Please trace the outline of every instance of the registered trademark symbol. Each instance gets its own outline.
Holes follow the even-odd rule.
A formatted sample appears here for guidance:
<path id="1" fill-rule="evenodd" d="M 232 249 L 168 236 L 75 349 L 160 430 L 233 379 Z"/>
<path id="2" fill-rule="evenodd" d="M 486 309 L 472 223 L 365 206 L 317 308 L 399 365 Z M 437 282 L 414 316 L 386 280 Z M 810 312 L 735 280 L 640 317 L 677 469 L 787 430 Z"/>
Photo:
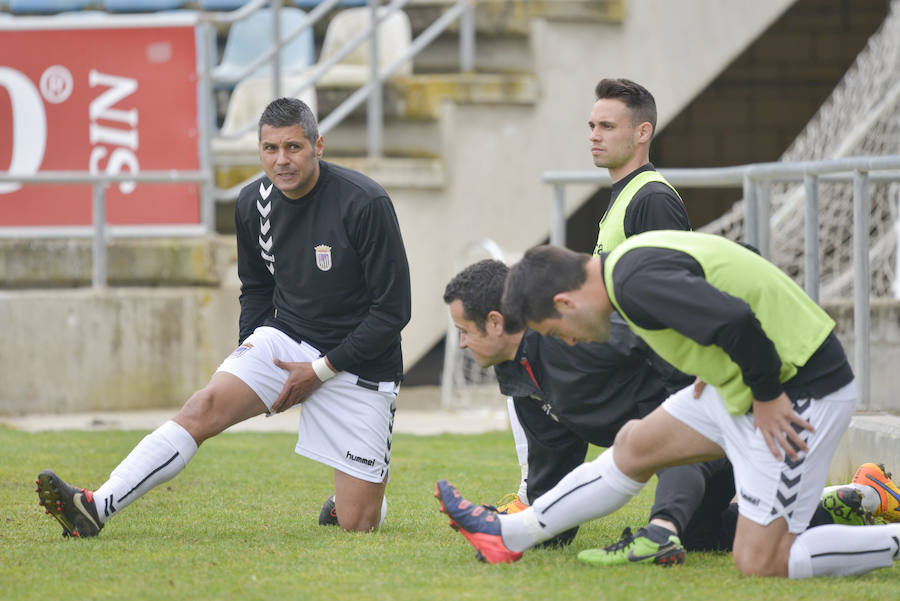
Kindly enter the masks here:
<path id="1" fill-rule="evenodd" d="M 52 65 L 45 70 L 40 79 L 40 90 L 43 97 L 48 103 L 58 104 L 63 102 L 69 98 L 73 90 L 73 79 L 71 73 L 65 66 L 59 65 Z"/>

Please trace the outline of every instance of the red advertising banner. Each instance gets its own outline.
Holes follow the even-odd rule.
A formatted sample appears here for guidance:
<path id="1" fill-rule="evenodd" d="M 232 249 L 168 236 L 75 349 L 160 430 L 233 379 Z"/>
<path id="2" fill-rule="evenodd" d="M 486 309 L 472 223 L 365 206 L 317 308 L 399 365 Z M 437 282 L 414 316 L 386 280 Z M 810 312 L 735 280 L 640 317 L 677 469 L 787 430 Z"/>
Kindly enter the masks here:
<path id="1" fill-rule="evenodd" d="M 105 17 L 101 24 L 94 17 L 58 18 L 7 19 L 0 22 L 0 170 L 18 175 L 54 171 L 72 171 L 117 174 L 162 170 L 199 170 L 196 26 L 189 21 L 164 24 L 161 20 Z M 22 185 L 0 182 L 0 227 L 89 225 L 92 220 L 91 185 Z M 197 184 L 142 184 L 112 183 L 107 189 L 107 222 L 113 224 L 196 224 L 200 222 L 200 190 Z"/>

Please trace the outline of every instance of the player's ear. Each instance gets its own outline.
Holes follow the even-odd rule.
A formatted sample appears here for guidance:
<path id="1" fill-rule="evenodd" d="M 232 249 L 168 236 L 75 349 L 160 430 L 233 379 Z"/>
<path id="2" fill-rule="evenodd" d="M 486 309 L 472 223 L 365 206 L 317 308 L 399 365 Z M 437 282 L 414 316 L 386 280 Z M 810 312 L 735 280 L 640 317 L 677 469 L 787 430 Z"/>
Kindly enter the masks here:
<path id="1" fill-rule="evenodd" d="M 648 120 L 639 124 L 636 131 L 637 133 L 637 141 L 640 143 L 646 143 L 650 141 L 652 137 L 653 131 L 653 126 Z"/>
<path id="2" fill-rule="evenodd" d="M 554 306 L 557 311 L 570 310 L 575 307 L 575 302 L 573 296 L 568 292 L 561 292 L 554 295 L 553 300 Z"/>
<path id="3" fill-rule="evenodd" d="M 324 137 L 320 135 L 317 139 L 314 145 L 315 149 L 316 157 L 320 159 L 323 155 L 324 149 Z"/>
<path id="4" fill-rule="evenodd" d="M 489 332 L 499 334 L 503 332 L 504 328 L 504 323 L 505 321 L 503 315 L 497 311 L 489 311 L 486 322 L 486 326 Z"/>

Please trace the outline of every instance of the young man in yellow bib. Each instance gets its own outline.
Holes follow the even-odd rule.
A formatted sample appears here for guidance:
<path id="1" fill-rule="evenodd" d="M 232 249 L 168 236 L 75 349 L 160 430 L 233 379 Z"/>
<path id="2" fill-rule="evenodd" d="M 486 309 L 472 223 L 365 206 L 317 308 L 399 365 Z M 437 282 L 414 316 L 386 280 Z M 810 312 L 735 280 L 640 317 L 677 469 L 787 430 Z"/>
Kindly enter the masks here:
<path id="1" fill-rule="evenodd" d="M 656 170 L 649 160 L 650 145 L 656 130 L 657 113 L 654 97 L 645 87 L 627 79 L 602 79 L 595 88 L 596 101 L 591 111 L 588 124 L 590 129 L 589 142 L 594 165 L 608 170 L 612 180 L 611 200 L 599 224 L 598 239 L 593 253 L 608 252 L 632 235 L 655 230 L 687 230 L 691 228 L 685 207 L 679 194 Z"/>
<path id="2" fill-rule="evenodd" d="M 632 235 L 655 230 L 690 230 L 691 226 L 685 207 L 679 194 L 656 170 L 649 160 L 649 148 L 656 130 L 657 112 L 654 96 L 645 88 L 632 80 L 604 78 L 595 87 L 596 101 L 591 110 L 588 121 L 590 151 L 595 166 L 608 169 L 612 180 L 611 200 L 599 224 L 594 254 L 611 250 Z M 528 507 L 527 481 L 528 477 L 528 442 L 513 404 L 509 403 L 509 415 L 522 474 L 519 490 L 512 495 L 513 501 L 499 503 L 501 513 L 514 513 Z M 667 529 L 672 534 L 676 533 L 676 523 L 662 518 L 654 518 L 654 525 Z"/>
<path id="3" fill-rule="evenodd" d="M 890 565 L 900 557 L 900 524 L 858 528 L 834 525 L 806 529 L 820 497 L 834 451 L 853 414 L 856 398 L 853 374 L 834 331 L 834 323 L 784 272 L 751 251 L 721 237 L 688 232 L 659 231 L 633 236 L 610 253 L 592 257 L 549 245 L 532 249 L 510 270 L 504 294 L 504 315 L 545 335 L 554 335 L 567 342 L 602 341 L 608 337 L 611 312 L 617 311 L 657 354 L 683 372 L 699 377 L 708 384 L 697 399 L 691 386 L 675 394 L 644 419 L 629 422 L 618 433 L 614 445 L 594 461 L 578 467 L 526 510 L 513 515 L 495 515 L 464 499 L 456 489 L 444 480 L 438 481 L 436 494 L 455 527 L 491 562 L 519 560 L 523 551 L 576 524 L 612 513 L 638 493 L 654 472 L 664 467 L 727 456 L 733 465 L 739 508 L 733 560 L 742 574 L 796 578 L 855 574 Z M 590 561 L 592 551 L 583 551 L 585 561 Z"/>

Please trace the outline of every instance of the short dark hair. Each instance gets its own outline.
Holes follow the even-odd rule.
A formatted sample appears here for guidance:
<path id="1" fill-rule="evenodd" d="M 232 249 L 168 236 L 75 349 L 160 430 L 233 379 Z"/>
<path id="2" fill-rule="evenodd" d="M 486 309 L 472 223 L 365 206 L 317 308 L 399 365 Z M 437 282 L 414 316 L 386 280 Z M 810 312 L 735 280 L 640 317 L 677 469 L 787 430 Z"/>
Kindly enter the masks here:
<path id="1" fill-rule="evenodd" d="M 287 127 L 295 125 L 300 125 L 310 143 L 314 144 L 319 137 L 317 120 L 315 114 L 305 102 L 296 98 L 283 97 L 272 101 L 264 110 L 259 120 L 258 129 L 258 137 L 261 137 L 261 130 L 263 125 L 269 125 L 273 127 Z"/>
<path id="2" fill-rule="evenodd" d="M 657 111 L 654 97 L 646 88 L 631 80 L 622 78 L 614 79 L 605 77 L 595 86 L 595 93 L 597 100 L 604 99 L 617 99 L 623 102 L 631 111 L 633 118 L 632 125 L 635 126 L 645 121 L 650 123 L 655 135 L 657 119 Z"/>
<path id="3" fill-rule="evenodd" d="M 578 289 L 583 285 L 587 278 L 586 265 L 591 256 L 557 246 L 543 245 L 528 250 L 520 261 L 511 268 L 506 280 L 502 303 L 503 313 L 506 319 L 516 323 L 525 324 L 553 317 L 559 317 L 560 313 L 555 308 L 553 299 L 556 294 Z"/>
<path id="4" fill-rule="evenodd" d="M 499 260 L 485 259 L 468 266 L 452 278 L 450 282 L 446 285 L 443 297 L 445 303 L 449 304 L 455 300 L 461 300 L 463 307 L 463 314 L 466 319 L 474 322 L 482 333 L 486 332 L 484 325 L 490 312 L 495 311 L 500 312 L 505 280 L 509 271 L 508 265 Z"/>

